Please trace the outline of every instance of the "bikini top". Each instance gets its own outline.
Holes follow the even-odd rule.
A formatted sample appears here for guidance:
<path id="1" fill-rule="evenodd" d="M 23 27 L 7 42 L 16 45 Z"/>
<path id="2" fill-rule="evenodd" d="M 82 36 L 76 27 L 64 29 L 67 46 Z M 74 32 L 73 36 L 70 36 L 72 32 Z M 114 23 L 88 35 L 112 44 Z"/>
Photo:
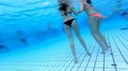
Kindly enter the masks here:
<path id="1" fill-rule="evenodd" d="M 64 15 L 68 15 L 68 13 L 71 14 L 72 12 L 67 10 L 68 6 L 66 4 L 62 3 L 60 8 L 58 9 L 64 12 Z"/>

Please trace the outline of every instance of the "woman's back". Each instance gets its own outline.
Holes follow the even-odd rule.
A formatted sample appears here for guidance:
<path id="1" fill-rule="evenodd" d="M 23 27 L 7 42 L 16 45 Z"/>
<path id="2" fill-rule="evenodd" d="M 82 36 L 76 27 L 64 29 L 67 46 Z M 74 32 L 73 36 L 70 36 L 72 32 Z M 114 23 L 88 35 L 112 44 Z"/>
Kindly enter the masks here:
<path id="1" fill-rule="evenodd" d="M 64 21 L 69 21 L 67 20 L 73 19 L 72 14 L 72 7 L 71 6 L 67 6 L 64 4 L 62 5 L 61 6 L 59 9 L 60 10 L 62 15 L 63 15 L 64 19 Z"/>
<path id="2" fill-rule="evenodd" d="M 83 3 L 83 7 L 84 9 L 87 13 L 89 15 L 94 14 L 99 12 L 89 4 L 88 3 L 84 1 Z"/>

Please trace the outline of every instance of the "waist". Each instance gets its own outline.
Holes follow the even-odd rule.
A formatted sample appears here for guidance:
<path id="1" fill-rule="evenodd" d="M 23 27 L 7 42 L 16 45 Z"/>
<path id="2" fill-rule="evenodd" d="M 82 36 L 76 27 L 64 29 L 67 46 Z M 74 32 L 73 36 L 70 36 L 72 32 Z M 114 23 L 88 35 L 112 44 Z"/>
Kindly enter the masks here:
<path id="1" fill-rule="evenodd" d="M 65 23 L 67 21 L 75 18 L 72 17 L 65 17 L 64 20 Z"/>
<path id="2" fill-rule="evenodd" d="M 94 16 L 100 19 L 103 17 L 100 13 L 95 13 L 93 14 L 88 15 L 90 16 Z"/>
<path id="3" fill-rule="evenodd" d="M 71 19 L 66 20 L 63 22 L 67 22 L 71 20 L 76 20 L 73 18 Z"/>

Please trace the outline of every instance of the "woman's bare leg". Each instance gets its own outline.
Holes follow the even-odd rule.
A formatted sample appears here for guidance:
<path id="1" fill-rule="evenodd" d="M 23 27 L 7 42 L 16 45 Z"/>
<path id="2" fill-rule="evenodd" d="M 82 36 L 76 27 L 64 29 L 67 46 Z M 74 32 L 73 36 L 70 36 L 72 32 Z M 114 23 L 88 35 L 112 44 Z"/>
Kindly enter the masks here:
<path id="1" fill-rule="evenodd" d="M 72 24 L 72 26 L 76 34 L 78 39 L 83 46 L 87 54 L 90 55 L 90 54 L 89 50 L 88 50 L 84 40 L 83 39 L 80 34 L 80 31 L 77 24 L 75 20 L 74 20 Z"/>
<path id="2" fill-rule="evenodd" d="M 105 48 L 107 51 L 110 47 L 107 42 L 107 41 L 105 37 L 100 31 L 101 20 L 99 20 L 98 25 L 99 31 L 99 35 L 101 38 L 105 46 L 106 46 Z"/>
<path id="3" fill-rule="evenodd" d="M 106 51 L 107 49 L 108 51 L 110 47 L 111 48 L 110 44 L 109 46 L 106 39 L 103 35 L 104 34 L 100 33 L 99 34 L 104 43 Z"/>
<path id="4" fill-rule="evenodd" d="M 100 37 L 100 25 L 99 21 L 101 21 L 96 17 L 94 16 L 90 16 L 89 19 L 89 23 L 91 31 L 92 34 L 95 39 L 101 47 L 102 49 L 102 53 L 105 53 L 105 47 L 103 39 Z"/>
<path id="5" fill-rule="evenodd" d="M 64 25 L 65 29 L 70 41 L 70 45 L 74 58 L 74 63 L 78 63 L 78 61 L 75 48 L 74 42 L 71 30 L 71 27 L 67 25 Z"/>

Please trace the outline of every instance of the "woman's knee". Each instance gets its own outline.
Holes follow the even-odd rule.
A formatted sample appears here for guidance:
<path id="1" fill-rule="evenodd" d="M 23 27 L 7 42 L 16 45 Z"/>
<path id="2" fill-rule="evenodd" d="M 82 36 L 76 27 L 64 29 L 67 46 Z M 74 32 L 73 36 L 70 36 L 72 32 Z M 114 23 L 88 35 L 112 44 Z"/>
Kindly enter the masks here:
<path id="1" fill-rule="evenodd" d="M 94 34 L 100 34 L 100 31 L 97 29 L 91 29 L 91 33 Z"/>
<path id="2" fill-rule="evenodd" d="M 91 32 L 91 33 L 94 37 L 98 35 L 98 33 L 96 32 Z"/>
<path id="3" fill-rule="evenodd" d="M 81 40 L 83 39 L 81 35 L 77 36 L 78 39 Z"/>
<path id="4" fill-rule="evenodd" d="M 97 31 L 95 30 L 91 30 L 91 34 L 97 34 Z"/>
<path id="5" fill-rule="evenodd" d="M 78 33 L 76 34 L 77 38 L 80 38 L 81 37 L 80 33 Z"/>

